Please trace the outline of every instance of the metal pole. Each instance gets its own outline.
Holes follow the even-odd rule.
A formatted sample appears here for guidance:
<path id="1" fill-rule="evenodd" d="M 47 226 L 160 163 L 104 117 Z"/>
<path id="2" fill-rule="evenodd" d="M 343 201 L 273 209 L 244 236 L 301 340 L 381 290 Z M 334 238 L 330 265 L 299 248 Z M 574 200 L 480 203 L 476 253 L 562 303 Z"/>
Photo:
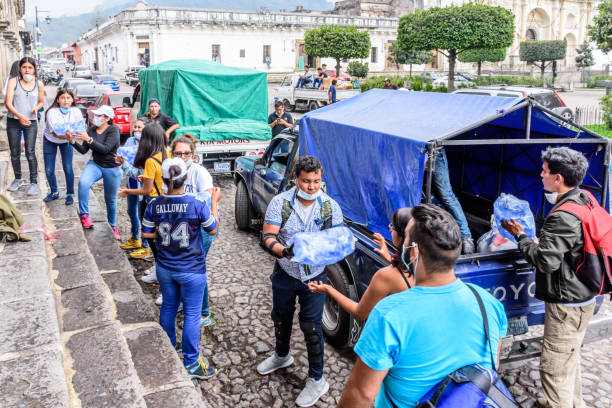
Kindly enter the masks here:
<path id="1" fill-rule="evenodd" d="M 611 155 L 610 148 L 610 143 L 608 142 L 605 147 L 604 168 L 604 177 L 603 188 L 602 201 L 601 205 L 605 208 L 607 203 L 609 186 L 610 174 L 610 153 Z"/>
<path id="2" fill-rule="evenodd" d="M 38 13 L 38 9 L 36 5 L 35 7 L 35 18 L 36 30 L 35 28 L 36 34 L 36 45 L 35 43 L 36 48 L 37 60 L 39 66 L 40 64 L 40 54 L 38 51 L 38 45 L 40 40 L 39 36 L 39 32 Z"/>
<path id="3" fill-rule="evenodd" d="M 528 106 L 527 114 L 526 129 L 526 139 L 530 139 L 531 124 L 532 108 L 531 102 Z"/>
<path id="4" fill-rule="evenodd" d="M 428 166 L 426 176 L 427 177 L 426 184 L 426 193 L 425 202 L 429 204 L 431 201 L 431 192 L 432 182 L 433 170 L 435 163 L 435 159 L 436 153 L 434 149 L 434 143 L 430 141 L 427 145 L 427 152 Z"/>

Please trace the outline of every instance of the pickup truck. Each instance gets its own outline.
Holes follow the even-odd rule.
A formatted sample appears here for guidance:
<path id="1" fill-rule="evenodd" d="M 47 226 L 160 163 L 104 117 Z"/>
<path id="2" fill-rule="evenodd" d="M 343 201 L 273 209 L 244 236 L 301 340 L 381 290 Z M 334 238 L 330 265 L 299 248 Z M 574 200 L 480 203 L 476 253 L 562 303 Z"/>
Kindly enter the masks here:
<path id="1" fill-rule="evenodd" d="M 292 112 L 296 110 L 311 111 L 319 108 L 328 104 L 329 99 L 328 94 L 328 90 L 313 89 L 311 84 L 308 85 L 311 87 L 296 88 L 297 83 L 299 78 L 299 74 L 295 73 L 285 76 L 280 86 L 276 90 L 278 100 L 282 101 L 286 111 Z M 336 94 L 337 101 L 344 100 L 359 94 L 360 89 L 337 89 Z"/>
<path id="2" fill-rule="evenodd" d="M 529 200 L 538 227 L 542 225 L 548 207 L 544 199 L 540 174 L 540 152 L 548 145 L 570 144 L 585 153 L 590 161 L 589 175 L 581 187 L 590 190 L 608 208 L 608 164 L 610 149 L 609 141 L 585 129 L 580 133 L 560 126 L 548 116 L 552 114 L 531 99 L 372 90 L 352 99 L 350 103 L 334 105 L 306 114 L 295 128 L 285 130 L 274 138 L 262 156 L 237 158 L 234 179 L 236 185 L 235 216 L 238 229 L 247 230 L 261 228 L 267 206 L 273 197 L 291 186 L 292 165 L 298 154 L 311 154 L 319 158 L 323 166 L 327 191 L 341 206 L 347 224 L 356 239 L 356 251 L 337 264 L 327 266 L 328 282 L 340 292 L 357 302 L 363 295 L 374 273 L 388 264 L 375 252 L 374 231 L 386 236 L 389 249 L 395 252 L 387 226 L 394 210 L 432 201 L 432 167 L 426 165 L 443 147 L 447 151 L 452 186 L 462 205 L 474 237 L 478 238 L 489 230 L 494 199 L 503 191 Z M 485 288 L 503 303 L 509 321 L 508 336 L 526 334 L 530 326 L 544 324 L 544 303 L 535 298 L 535 269 L 525 261 L 517 249 L 503 251 L 460 256 L 455 272 L 459 278 Z M 354 345 L 364 323 L 346 313 L 328 296 L 323 313 L 323 330 L 328 343 L 339 346 Z M 538 356 L 541 338 L 513 341 L 509 336 L 504 361 L 514 361 Z M 596 318 L 589 325 L 584 342 L 592 342 L 612 335 L 612 318 Z M 353 112 L 368 112 L 367 117 L 357 117 Z M 603 295 L 597 298 L 597 311 L 603 301 Z"/>

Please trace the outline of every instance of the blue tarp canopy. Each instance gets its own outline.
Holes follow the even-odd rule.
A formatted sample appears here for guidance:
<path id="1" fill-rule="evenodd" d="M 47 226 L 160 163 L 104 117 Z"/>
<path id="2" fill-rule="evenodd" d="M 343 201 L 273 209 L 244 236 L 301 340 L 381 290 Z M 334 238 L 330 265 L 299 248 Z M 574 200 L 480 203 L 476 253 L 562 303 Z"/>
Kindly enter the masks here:
<path id="1" fill-rule="evenodd" d="M 469 142 L 467 146 L 451 145 L 445 147 L 449 161 L 449 174 L 456 194 L 461 198 L 468 195 L 493 202 L 501 192 L 514 194 L 529 201 L 535 216 L 542 215 L 548 210 L 544 204 L 540 177 L 541 165 L 541 153 L 550 143 L 520 144 L 519 140 L 525 140 L 525 127 L 528 109 L 525 99 L 474 95 L 400 91 L 374 89 L 359 95 L 308 113 L 300 121 L 300 155 L 309 154 L 315 156 L 321 161 L 329 194 L 339 203 L 346 217 L 388 237 L 388 226 L 392 213 L 398 208 L 415 206 L 421 202 L 428 142 L 438 146 L 463 140 L 478 141 L 497 139 L 518 139 L 516 144 L 497 143 L 484 145 Z M 572 148 L 583 151 L 589 160 L 590 166 L 585 183 L 600 198 L 604 180 L 603 139 L 568 129 L 534 106 L 531 116 L 531 139 L 552 139 L 567 138 L 568 145 L 578 138 L 587 138 L 594 143 L 575 143 Z"/>

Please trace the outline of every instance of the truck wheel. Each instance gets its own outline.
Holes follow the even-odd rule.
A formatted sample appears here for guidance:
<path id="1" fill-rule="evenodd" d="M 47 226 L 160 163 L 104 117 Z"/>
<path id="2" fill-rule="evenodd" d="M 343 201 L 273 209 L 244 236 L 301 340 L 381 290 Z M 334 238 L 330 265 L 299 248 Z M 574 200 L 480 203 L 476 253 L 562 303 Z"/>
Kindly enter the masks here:
<path id="1" fill-rule="evenodd" d="M 345 310 L 341 308 L 335 300 L 329 296 L 326 296 L 322 320 L 322 330 L 328 342 L 337 347 L 342 347 L 346 345 L 349 337 L 350 316 Z M 345 296 L 350 297 L 349 292 L 349 282 L 344 270 L 340 264 L 334 264 L 326 267 L 328 283 Z"/>
<path id="2" fill-rule="evenodd" d="M 237 226 L 239 230 L 247 231 L 250 229 L 253 210 L 252 205 L 249 198 L 248 191 L 244 182 L 245 181 L 239 181 L 237 187 L 235 198 L 235 217 Z"/>
<path id="3" fill-rule="evenodd" d="M 293 112 L 295 108 L 295 106 L 290 104 L 289 100 L 285 99 L 284 101 L 283 99 L 284 110 L 288 112 Z"/>
<path id="4" fill-rule="evenodd" d="M 318 102 L 312 101 L 309 105 L 308 110 L 311 111 L 318 109 L 319 107 L 317 103 Z"/>

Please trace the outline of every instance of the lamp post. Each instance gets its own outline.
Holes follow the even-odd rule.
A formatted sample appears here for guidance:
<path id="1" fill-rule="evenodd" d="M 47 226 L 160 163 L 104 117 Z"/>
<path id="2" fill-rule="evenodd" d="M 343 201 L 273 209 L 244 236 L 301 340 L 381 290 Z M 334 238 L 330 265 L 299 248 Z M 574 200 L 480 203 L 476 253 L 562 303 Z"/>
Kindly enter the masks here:
<path id="1" fill-rule="evenodd" d="M 35 6 L 35 27 L 36 41 L 36 45 L 37 61 L 39 66 L 40 64 L 40 56 L 41 52 L 40 39 L 41 33 L 39 27 L 38 13 L 50 13 L 50 11 L 44 10 L 39 10 L 37 6 Z M 47 15 L 45 18 L 46 23 L 50 25 L 51 19 L 48 15 Z"/>

